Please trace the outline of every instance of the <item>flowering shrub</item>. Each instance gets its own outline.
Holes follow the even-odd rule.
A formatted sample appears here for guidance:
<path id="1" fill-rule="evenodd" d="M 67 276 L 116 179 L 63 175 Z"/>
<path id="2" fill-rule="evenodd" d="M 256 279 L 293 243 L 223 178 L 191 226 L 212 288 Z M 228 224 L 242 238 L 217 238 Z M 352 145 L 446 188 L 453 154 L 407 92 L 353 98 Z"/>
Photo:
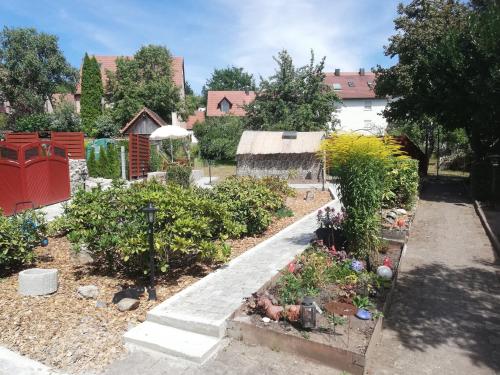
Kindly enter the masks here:
<path id="1" fill-rule="evenodd" d="M 317 213 L 317 221 L 320 228 L 326 228 L 338 230 L 341 230 L 345 219 L 345 210 L 343 207 L 340 212 L 336 212 L 334 208 L 326 207 L 325 210 L 319 209 Z"/>

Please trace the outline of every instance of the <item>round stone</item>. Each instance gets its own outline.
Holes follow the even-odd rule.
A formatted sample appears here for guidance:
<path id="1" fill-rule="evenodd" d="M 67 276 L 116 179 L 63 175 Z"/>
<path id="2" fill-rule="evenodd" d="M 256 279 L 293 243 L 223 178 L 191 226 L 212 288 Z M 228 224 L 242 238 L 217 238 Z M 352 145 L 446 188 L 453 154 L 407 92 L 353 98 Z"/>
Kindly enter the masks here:
<path id="1" fill-rule="evenodd" d="M 19 292 L 21 295 L 28 296 L 37 296 L 50 294 L 56 292 L 58 287 L 58 269 L 48 269 L 32 268 L 20 272 L 18 276 Z"/>

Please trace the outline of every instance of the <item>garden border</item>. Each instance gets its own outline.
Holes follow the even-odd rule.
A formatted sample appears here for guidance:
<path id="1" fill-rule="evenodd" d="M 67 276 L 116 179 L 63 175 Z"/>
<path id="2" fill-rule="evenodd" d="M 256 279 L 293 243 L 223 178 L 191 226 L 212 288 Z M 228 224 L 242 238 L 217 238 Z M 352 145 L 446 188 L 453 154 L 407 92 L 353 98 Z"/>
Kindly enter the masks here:
<path id="1" fill-rule="evenodd" d="M 401 245 L 401 251 L 397 269 L 395 271 L 390 290 L 384 303 L 383 312 L 384 316 L 378 318 L 364 354 L 357 353 L 344 349 L 334 347 L 295 336 L 285 334 L 257 326 L 251 322 L 249 317 L 241 313 L 241 308 L 236 311 L 231 318 L 228 323 L 227 335 L 231 338 L 241 340 L 246 343 L 252 345 L 266 346 L 272 350 L 282 350 L 302 357 L 323 364 L 358 375 L 364 374 L 375 348 L 381 342 L 384 319 L 390 309 L 400 270 L 402 266 L 407 249 L 407 241 L 403 243 L 397 240 L 392 242 Z M 259 289 L 259 291 L 264 291 L 278 279 L 279 273 Z"/>
<path id="2" fill-rule="evenodd" d="M 475 200 L 473 202 L 475 210 L 480 219 L 482 225 L 494 248 L 496 253 L 495 256 L 500 259 L 500 241 L 493 231 L 486 218 L 486 216 L 483 210 L 479 201 Z"/>

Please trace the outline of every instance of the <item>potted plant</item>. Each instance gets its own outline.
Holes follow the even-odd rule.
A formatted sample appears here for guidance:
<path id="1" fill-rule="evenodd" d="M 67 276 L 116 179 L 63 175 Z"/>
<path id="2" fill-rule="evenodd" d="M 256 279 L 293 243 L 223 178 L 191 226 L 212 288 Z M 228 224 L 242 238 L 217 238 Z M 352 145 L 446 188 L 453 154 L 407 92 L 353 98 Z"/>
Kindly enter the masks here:
<path id="1" fill-rule="evenodd" d="M 318 210 L 317 216 L 317 220 L 319 227 L 316 231 L 317 238 L 322 241 L 325 246 L 330 247 L 335 246 L 335 248 L 340 249 L 344 247 L 346 240 L 342 227 L 345 219 L 345 210 L 343 209 L 338 213 L 334 208 L 326 207 L 323 211 L 323 209 Z"/>

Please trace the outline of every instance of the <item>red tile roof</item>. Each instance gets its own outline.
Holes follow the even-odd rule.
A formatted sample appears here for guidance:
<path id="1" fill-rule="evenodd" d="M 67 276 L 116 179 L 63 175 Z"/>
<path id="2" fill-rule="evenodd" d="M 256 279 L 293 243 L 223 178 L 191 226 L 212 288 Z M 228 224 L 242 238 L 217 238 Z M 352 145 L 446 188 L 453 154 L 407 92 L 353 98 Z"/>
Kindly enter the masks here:
<path id="1" fill-rule="evenodd" d="M 374 90 L 375 73 L 366 72 L 363 76 L 356 72 L 341 72 L 339 76 L 337 76 L 333 73 L 326 73 L 325 83 L 331 86 L 335 83 L 341 85 L 341 90 L 334 90 L 341 99 L 372 99 L 376 97 Z M 348 85 L 352 82 L 352 87 Z M 371 87 L 367 84 L 370 83 Z"/>
<path id="2" fill-rule="evenodd" d="M 131 59 L 133 56 L 102 56 L 94 55 L 97 61 L 100 65 L 101 71 L 101 76 L 103 81 L 103 85 L 107 84 L 107 71 L 116 72 L 116 62 L 117 58 L 121 57 Z M 184 62 L 183 57 L 173 57 L 172 65 L 173 75 L 173 80 L 176 85 L 180 88 L 184 88 Z M 78 82 L 76 90 L 76 94 L 81 94 L 81 82 Z M 80 75 L 80 81 L 81 79 L 81 73 Z"/>
<path id="3" fill-rule="evenodd" d="M 225 98 L 231 103 L 231 107 L 228 113 L 237 116 L 245 116 L 246 114 L 245 110 L 243 109 L 243 105 L 248 104 L 254 101 L 256 96 L 255 91 L 244 92 L 246 91 L 208 91 L 207 106 L 207 117 L 216 116 L 222 116 L 226 114 L 221 111 L 219 105 L 221 101 Z"/>
<path id="4" fill-rule="evenodd" d="M 200 122 L 201 123 L 205 121 L 205 111 L 196 111 L 194 114 L 189 116 L 185 124 L 186 124 L 185 127 L 187 130 L 192 130 L 194 125 L 196 122 Z"/>
<path id="5" fill-rule="evenodd" d="M 122 134 L 126 132 L 131 126 L 133 126 L 136 121 L 140 116 L 144 114 L 149 116 L 153 121 L 159 127 L 167 125 L 167 123 L 155 112 L 151 110 L 146 107 L 144 107 L 120 130 Z"/>

